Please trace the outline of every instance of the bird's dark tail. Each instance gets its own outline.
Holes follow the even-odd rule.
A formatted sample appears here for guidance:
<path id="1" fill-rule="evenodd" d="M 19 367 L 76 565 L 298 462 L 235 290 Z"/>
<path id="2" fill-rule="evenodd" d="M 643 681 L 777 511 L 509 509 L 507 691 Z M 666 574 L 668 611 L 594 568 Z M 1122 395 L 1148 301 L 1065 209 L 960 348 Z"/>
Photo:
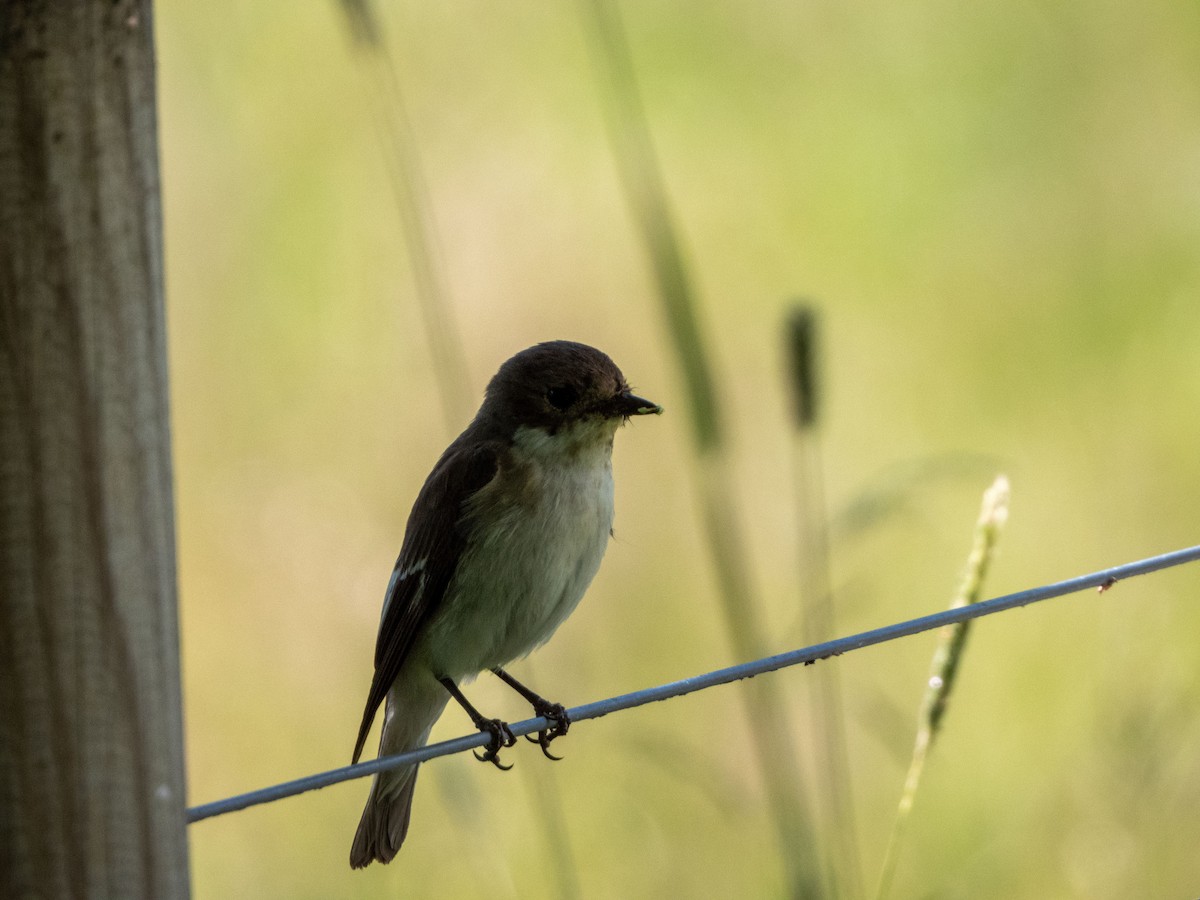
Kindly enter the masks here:
<path id="1" fill-rule="evenodd" d="M 408 832 L 418 765 L 409 765 L 376 773 L 350 852 L 351 868 L 363 868 L 375 861 L 387 863 L 393 859 L 403 843 Z M 449 699 L 447 691 L 426 669 L 401 671 L 388 694 L 379 751 L 381 757 L 416 749 L 426 744 L 431 730 Z"/>
<path id="2" fill-rule="evenodd" d="M 375 861 L 387 863 L 392 860 L 400 848 L 408 832 L 413 796 L 418 770 L 417 765 L 402 769 L 398 778 L 396 770 L 376 775 L 353 842 L 350 854 L 350 864 L 353 869 L 363 868 Z"/>

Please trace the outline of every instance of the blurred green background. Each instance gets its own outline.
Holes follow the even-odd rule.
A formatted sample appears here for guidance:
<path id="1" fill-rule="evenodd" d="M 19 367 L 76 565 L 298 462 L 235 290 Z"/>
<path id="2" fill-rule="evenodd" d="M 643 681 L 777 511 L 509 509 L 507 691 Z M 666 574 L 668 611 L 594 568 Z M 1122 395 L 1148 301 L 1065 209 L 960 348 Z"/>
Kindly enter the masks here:
<path id="1" fill-rule="evenodd" d="M 1200 6 L 1191 2 L 1013 4 L 654 3 L 620 4 L 640 89 L 698 296 L 732 436 L 737 500 L 773 651 L 800 646 L 796 527 L 780 326 L 795 296 L 815 298 L 824 324 L 822 435 L 840 635 L 943 608 L 961 573 L 981 493 L 998 470 L 1013 480 L 1012 513 L 985 594 L 991 596 L 1200 542 Z M 377 124 L 378 83 L 364 76 L 336 4 L 165 3 L 157 11 L 190 802 L 199 803 L 347 763 L 369 680 L 378 609 L 413 497 L 448 439 Z M 578 5 L 385 3 L 380 24 L 402 83 L 475 398 L 503 359 L 540 339 L 571 338 L 604 348 L 667 416 L 634 422 L 616 440 L 617 536 L 586 600 L 552 643 L 512 671 L 569 706 L 732 663 L 690 474 L 687 404 L 646 259 L 618 182 Z M 1200 892 L 1200 571 L 1191 566 L 988 619 L 977 628 L 904 840 L 893 897 L 1191 897 Z M 737 687 L 727 687 L 577 726 L 554 765 L 523 743 L 505 775 L 461 755 L 424 766 L 409 841 L 394 864 L 352 874 L 345 861 L 368 785 L 363 780 L 198 824 L 190 830 L 196 897 L 559 897 L 568 889 L 552 861 L 564 846 L 583 897 L 778 896 L 784 884 Z M 835 659 L 842 685 L 863 883 L 874 885 L 896 807 L 934 638 L 927 634 Z M 805 751 L 812 668 L 775 674 Z M 489 676 L 469 691 L 482 710 L 520 720 L 528 711 Z M 566 814 L 547 828 L 537 798 L 552 790 Z M 448 710 L 434 739 L 467 733 L 466 716 Z"/>

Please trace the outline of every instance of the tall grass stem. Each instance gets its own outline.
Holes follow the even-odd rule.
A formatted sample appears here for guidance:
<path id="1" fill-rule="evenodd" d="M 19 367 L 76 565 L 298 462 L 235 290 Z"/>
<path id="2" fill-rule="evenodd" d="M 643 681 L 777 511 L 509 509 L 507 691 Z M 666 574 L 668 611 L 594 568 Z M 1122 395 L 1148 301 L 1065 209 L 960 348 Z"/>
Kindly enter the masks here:
<path id="1" fill-rule="evenodd" d="M 819 319 L 816 310 L 805 302 L 794 306 L 785 324 L 785 367 L 791 399 L 792 458 L 797 526 L 797 566 L 803 640 L 809 644 L 831 639 L 837 630 L 832 587 L 829 530 L 819 429 L 822 408 Z M 818 832 L 831 896 L 862 897 L 863 889 L 846 728 L 839 665 L 830 665 L 813 672 L 809 684 L 813 713 L 811 729 L 816 771 L 821 775 L 817 794 Z"/>
<path id="2" fill-rule="evenodd" d="M 902 836 L 913 806 L 928 755 L 941 726 L 958 669 L 963 659 L 970 622 L 963 621 L 941 628 L 931 664 L 929 676 L 918 714 L 918 728 L 910 764 L 882 866 L 876 898 L 882 900 L 888 896 L 893 882 Z M 973 543 L 963 578 L 950 606 L 952 610 L 976 603 L 982 595 L 982 586 L 994 554 L 1000 532 L 1008 517 L 1010 490 L 1008 479 L 1000 474 L 984 494 Z"/>
<path id="3" fill-rule="evenodd" d="M 588 44 L 594 60 L 619 177 L 653 270 L 668 329 L 686 388 L 696 456 L 697 482 L 705 532 L 717 578 L 725 628 L 735 655 L 740 658 L 756 657 L 766 649 L 729 475 L 723 425 L 689 269 L 684 259 L 642 102 L 625 34 L 616 4 L 610 0 L 580 0 Z M 824 897 L 817 867 L 813 833 L 789 723 L 788 709 L 774 684 L 748 685 L 742 695 L 776 833 L 789 896 Z"/>

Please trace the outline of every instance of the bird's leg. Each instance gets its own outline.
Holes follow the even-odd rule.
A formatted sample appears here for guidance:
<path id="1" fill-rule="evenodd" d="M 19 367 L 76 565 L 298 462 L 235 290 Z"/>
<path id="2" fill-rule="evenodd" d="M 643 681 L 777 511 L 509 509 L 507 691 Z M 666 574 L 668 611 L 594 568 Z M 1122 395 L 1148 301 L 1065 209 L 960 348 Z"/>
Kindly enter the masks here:
<path id="1" fill-rule="evenodd" d="M 483 755 L 474 754 L 478 760 L 492 763 L 498 768 L 504 770 L 512 769 L 511 765 L 503 765 L 499 760 L 499 753 L 502 748 L 512 746 L 516 740 L 508 724 L 498 719 L 489 719 L 480 714 L 466 698 L 453 680 L 447 677 L 443 677 L 438 680 L 467 713 L 478 731 L 490 733 L 491 739 Z"/>
<path id="2" fill-rule="evenodd" d="M 491 671 L 503 681 L 514 689 L 531 704 L 536 714 L 551 721 L 550 727 L 540 730 L 536 738 L 526 735 L 527 739 L 538 744 L 547 758 L 557 761 L 562 758 L 549 753 L 548 747 L 552 740 L 566 735 L 571 721 L 566 709 L 562 704 L 549 702 L 522 684 L 500 667 L 495 667 Z"/>

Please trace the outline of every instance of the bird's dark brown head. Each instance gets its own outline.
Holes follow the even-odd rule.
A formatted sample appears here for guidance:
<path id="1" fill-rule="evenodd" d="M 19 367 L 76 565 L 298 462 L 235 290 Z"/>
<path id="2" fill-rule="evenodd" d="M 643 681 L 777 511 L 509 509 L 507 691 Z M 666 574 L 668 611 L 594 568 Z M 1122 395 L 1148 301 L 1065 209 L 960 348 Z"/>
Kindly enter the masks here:
<path id="1" fill-rule="evenodd" d="M 539 344 L 520 352 L 505 362 L 488 385 L 485 402 L 480 415 L 486 415 L 495 422 L 541 429 L 553 434 L 564 425 L 588 419 L 621 420 L 631 416 L 662 412 L 661 407 L 632 393 L 621 371 L 606 354 L 590 346 L 570 341 L 553 341 Z"/>

